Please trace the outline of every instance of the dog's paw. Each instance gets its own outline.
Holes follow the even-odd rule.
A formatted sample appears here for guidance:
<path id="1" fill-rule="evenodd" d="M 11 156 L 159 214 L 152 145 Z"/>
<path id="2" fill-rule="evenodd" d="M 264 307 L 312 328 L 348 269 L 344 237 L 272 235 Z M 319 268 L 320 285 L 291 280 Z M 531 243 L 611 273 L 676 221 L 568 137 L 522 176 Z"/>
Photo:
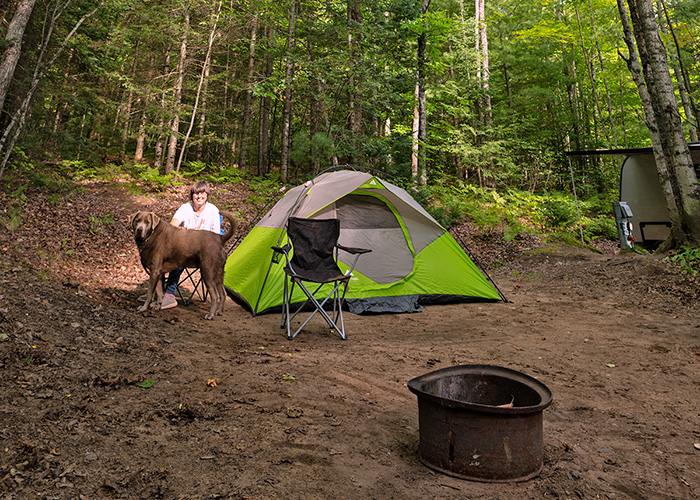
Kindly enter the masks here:
<path id="1" fill-rule="evenodd" d="M 214 315 L 210 314 L 207 314 L 205 317 L 206 320 L 212 320 L 214 319 Z"/>
<path id="2" fill-rule="evenodd" d="M 138 306 L 137 312 L 144 312 L 148 309 L 148 305 L 143 305 L 139 307 Z"/>

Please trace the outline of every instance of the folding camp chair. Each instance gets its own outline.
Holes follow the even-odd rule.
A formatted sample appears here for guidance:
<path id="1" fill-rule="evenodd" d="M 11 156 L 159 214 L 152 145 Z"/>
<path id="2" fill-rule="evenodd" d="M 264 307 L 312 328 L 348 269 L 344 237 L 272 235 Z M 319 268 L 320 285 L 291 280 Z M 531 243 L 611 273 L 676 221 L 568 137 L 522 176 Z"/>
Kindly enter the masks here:
<path id="1" fill-rule="evenodd" d="M 342 339 L 346 339 L 342 314 L 342 307 L 351 277 L 359 256 L 372 250 L 344 247 L 338 244 L 340 232 L 340 219 L 307 219 L 292 217 L 287 222 L 288 241 L 286 245 L 271 247 L 277 256 L 284 255 L 286 262 L 285 273 L 282 320 L 281 328 L 287 328 L 287 336 L 290 341 L 301 331 L 315 314 L 319 313 L 331 329 L 337 332 Z M 345 274 L 341 271 L 337 263 L 339 249 L 355 256 L 351 267 Z M 307 304 L 313 305 L 313 311 L 292 335 L 291 331 L 291 323 Z M 290 309 L 295 285 L 299 286 L 307 298 L 290 317 Z M 325 306 L 330 298 L 332 305 L 332 316 L 325 311 Z"/>
<path id="2" fill-rule="evenodd" d="M 192 301 L 196 294 L 201 302 L 206 302 L 208 295 L 208 291 L 205 286 L 198 268 L 184 268 L 177 287 L 177 293 L 185 306 L 189 305 Z M 188 297 L 185 295 L 183 286 L 189 282 L 194 287 Z"/>
<path id="3" fill-rule="evenodd" d="M 178 283 L 177 289 L 177 293 L 185 306 L 190 304 L 196 294 L 201 302 L 206 302 L 208 295 L 208 291 L 203 282 L 199 268 L 184 268 Z M 189 282 L 194 287 L 187 298 L 183 292 L 183 285 Z M 226 234 L 223 226 L 220 230 L 221 235 Z M 222 224 L 224 219 L 222 215 L 220 215 L 220 224 Z"/>

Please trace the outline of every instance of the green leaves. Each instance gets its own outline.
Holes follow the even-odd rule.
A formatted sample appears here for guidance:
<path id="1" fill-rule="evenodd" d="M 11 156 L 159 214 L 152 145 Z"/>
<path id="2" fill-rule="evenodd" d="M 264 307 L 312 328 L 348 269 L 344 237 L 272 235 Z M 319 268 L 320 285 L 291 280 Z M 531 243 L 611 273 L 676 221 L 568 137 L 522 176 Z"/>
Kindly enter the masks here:
<path id="1" fill-rule="evenodd" d="M 670 256 L 665 259 L 666 262 L 670 262 L 678 265 L 683 273 L 690 276 L 697 276 L 700 271 L 700 248 L 696 248 L 688 246 L 683 246 L 681 249 L 677 250 Z"/>

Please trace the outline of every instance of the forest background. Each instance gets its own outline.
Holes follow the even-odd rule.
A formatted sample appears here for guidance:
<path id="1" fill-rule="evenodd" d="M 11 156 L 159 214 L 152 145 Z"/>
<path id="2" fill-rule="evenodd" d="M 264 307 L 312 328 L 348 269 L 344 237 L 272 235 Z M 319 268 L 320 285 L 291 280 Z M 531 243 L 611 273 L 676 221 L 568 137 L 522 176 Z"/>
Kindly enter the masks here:
<path id="1" fill-rule="evenodd" d="M 566 151 L 650 146 L 649 123 L 630 64 L 631 57 L 621 22 L 621 1 L 476 0 L 472 5 L 460 0 L 235 1 L 167 0 L 17 0 L 0 4 L 0 132 L 0 177 L 5 189 L 20 193 L 28 184 L 58 191 L 73 179 L 124 175 L 162 185 L 200 176 L 225 183 L 261 178 L 273 192 L 276 187 L 333 165 L 365 166 L 415 185 L 431 201 L 446 224 L 469 218 L 482 227 L 502 227 L 507 239 L 524 230 L 539 229 L 584 242 L 617 236 L 611 206 L 618 196 L 619 157 L 565 156 Z M 700 81 L 700 3 L 693 0 L 636 1 L 654 6 L 686 140 L 697 141 L 697 98 Z M 7 213 L 5 219 L 18 218 L 19 206 Z"/>

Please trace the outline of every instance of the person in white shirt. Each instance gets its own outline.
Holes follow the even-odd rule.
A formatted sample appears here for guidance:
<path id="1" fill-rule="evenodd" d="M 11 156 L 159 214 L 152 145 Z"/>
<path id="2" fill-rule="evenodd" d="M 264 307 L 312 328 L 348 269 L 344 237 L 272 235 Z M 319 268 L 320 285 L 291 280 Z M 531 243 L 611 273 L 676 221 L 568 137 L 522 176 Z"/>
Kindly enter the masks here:
<path id="1" fill-rule="evenodd" d="M 210 186 L 205 180 L 199 180 L 190 189 L 190 201 L 180 206 L 169 224 L 188 230 L 208 230 L 220 235 L 221 231 L 221 220 L 218 208 L 207 201 L 210 194 Z M 164 283 L 164 296 L 161 305 L 161 309 L 166 309 L 178 306 L 175 297 L 180 276 L 184 268 L 179 268 L 170 272 Z"/>

